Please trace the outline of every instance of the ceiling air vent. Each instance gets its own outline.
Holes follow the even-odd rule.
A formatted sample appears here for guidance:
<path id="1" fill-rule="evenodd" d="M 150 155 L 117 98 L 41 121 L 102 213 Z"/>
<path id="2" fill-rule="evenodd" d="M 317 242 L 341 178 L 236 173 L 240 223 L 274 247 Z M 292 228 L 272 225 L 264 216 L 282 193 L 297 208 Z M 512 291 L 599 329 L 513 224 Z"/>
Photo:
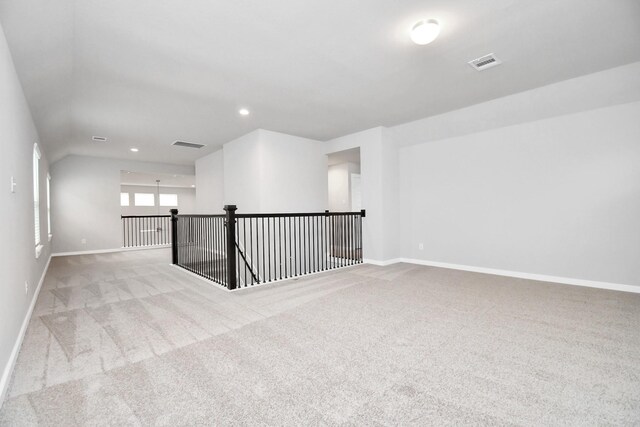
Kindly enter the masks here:
<path id="1" fill-rule="evenodd" d="M 96 142 L 106 142 L 107 140 L 107 138 L 106 137 L 96 136 L 92 136 L 92 140 Z"/>
<path id="2" fill-rule="evenodd" d="M 482 71 L 489 68 L 493 67 L 502 63 L 502 61 L 495 57 L 495 56 L 492 52 L 491 54 L 485 55 L 481 57 L 468 62 L 468 64 L 478 71 Z"/>
<path id="3" fill-rule="evenodd" d="M 205 146 L 204 144 L 193 143 L 191 142 L 178 141 L 174 141 L 172 145 L 177 146 L 185 147 L 190 148 L 199 149 Z"/>

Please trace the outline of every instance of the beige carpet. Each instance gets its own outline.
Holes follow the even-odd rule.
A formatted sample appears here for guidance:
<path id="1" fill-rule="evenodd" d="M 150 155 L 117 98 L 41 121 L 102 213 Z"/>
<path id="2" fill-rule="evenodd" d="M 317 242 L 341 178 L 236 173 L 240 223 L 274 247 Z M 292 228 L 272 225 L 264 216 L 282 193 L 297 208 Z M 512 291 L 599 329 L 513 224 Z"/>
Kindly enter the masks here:
<path id="1" fill-rule="evenodd" d="M 168 265 L 167 249 L 101 255 L 53 258 L 18 360 L 8 398 L 0 411 L 0 425 L 315 425 L 430 425 L 457 424 L 576 425 L 640 425 L 640 295 L 545 283 L 402 264 L 385 267 L 364 265 L 282 283 L 229 293 Z"/>

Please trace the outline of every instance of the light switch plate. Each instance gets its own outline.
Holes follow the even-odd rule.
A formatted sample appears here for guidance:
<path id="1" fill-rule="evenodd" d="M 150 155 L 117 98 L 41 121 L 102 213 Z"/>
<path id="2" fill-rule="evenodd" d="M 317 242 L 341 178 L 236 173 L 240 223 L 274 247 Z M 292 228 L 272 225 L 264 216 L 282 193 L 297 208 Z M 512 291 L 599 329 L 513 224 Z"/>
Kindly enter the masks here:
<path id="1" fill-rule="evenodd" d="M 12 175 L 11 178 L 11 182 L 10 189 L 11 193 L 15 193 L 15 189 L 17 185 L 14 177 Z"/>

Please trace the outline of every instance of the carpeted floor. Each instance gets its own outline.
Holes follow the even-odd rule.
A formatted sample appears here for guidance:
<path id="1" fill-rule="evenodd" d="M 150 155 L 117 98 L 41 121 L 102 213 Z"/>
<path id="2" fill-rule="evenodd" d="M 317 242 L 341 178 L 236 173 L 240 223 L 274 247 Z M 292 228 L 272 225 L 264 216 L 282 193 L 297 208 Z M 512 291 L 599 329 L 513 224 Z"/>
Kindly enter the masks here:
<path id="1" fill-rule="evenodd" d="M 8 397 L 0 411 L 0 425 L 314 425 L 432 425 L 457 424 L 576 425 L 640 425 L 640 295 L 561 285 L 404 264 L 382 267 L 364 265 L 271 285 L 229 293 L 170 266 L 167 249 L 99 255 L 53 258 L 17 363 Z"/>

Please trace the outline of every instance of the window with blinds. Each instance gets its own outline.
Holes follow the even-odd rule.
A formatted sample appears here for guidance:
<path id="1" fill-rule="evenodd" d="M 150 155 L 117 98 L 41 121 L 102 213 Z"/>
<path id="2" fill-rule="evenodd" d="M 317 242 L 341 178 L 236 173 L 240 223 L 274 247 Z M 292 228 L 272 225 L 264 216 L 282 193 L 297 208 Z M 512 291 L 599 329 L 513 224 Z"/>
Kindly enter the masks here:
<path id="1" fill-rule="evenodd" d="M 33 192 L 34 208 L 34 227 L 35 235 L 36 257 L 38 253 L 37 247 L 40 246 L 41 242 L 40 236 L 41 232 L 40 227 L 40 206 L 39 183 L 39 162 L 41 157 L 39 149 L 37 144 L 35 143 L 33 153 L 33 186 L 34 194 Z"/>
<path id="2" fill-rule="evenodd" d="M 49 239 L 50 240 L 52 235 L 51 216 L 51 198 L 50 194 L 51 182 L 51 176 L 47 175 L 46 187 L 47 205 L 47 227 Z"/>

